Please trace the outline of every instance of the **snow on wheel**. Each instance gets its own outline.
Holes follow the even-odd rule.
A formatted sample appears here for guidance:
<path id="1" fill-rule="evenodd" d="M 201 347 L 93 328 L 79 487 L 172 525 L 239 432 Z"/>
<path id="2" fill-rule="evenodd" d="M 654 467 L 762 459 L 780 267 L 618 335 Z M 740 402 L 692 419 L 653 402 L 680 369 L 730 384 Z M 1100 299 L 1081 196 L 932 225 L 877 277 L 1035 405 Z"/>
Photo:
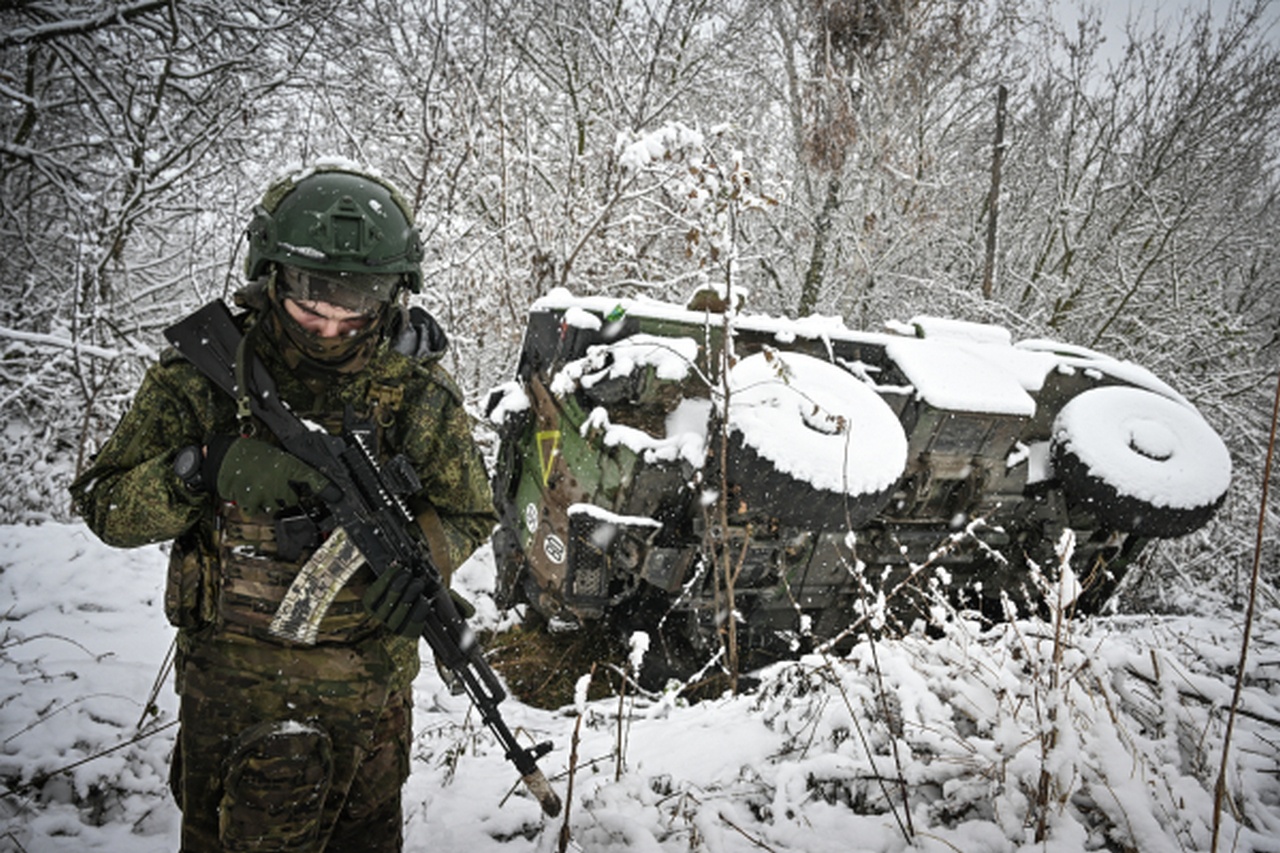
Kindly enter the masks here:
<path id="1" fill-rule="evenodd" d="M 1206 523 L 1224 499 L 1231 479 L 1230 453 L 1218 435 L 1191 406 L 1142 389 L 1124 386 L 1108 386 L 1090 390 L 1069 401 L 1054 420 L 1051 461 L 1070 505 L 1093 512 L 1101 522 L 1115 529 L 1146 536 L 1175 537 L 1188 534 Z"/>
<path id="2" fill-rule="evenodd" d="M 863 524 L 882 508 L 906 466 L 907 440 L 893 409 L 870 387 L 840 367 L 807 355 L 766 351 L 743 358 L 730 372 L 731 397 L 728 418 L 730 441 L 728 472 L 738 499 L 749 513 L 761 507 L 782 523 L 828 529 Z"/>

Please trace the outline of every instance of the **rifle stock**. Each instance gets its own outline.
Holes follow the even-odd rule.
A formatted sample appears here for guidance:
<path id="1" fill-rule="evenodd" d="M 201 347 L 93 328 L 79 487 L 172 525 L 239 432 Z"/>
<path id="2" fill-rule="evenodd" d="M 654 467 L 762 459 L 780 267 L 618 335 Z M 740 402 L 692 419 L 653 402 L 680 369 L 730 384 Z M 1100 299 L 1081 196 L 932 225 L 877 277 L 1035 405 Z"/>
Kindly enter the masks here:
<path id="1" fill-rule="evenodd" d="M 283 448 L 325 475 L 342 493 L 326 503 L 340 540 L 327 542 L 314 569 L 290 604 L 287 596 L 275 621 L 282 632 L 305 642 L 309 622 L 316 622 L 336 589 L 317 589 L 317 585 L 346 583 L 354 562 L 341 554 L 346 542 L 355 548 L 376 575 L 406 568 L 425 584 L 423 597 L 430 609 L 422 635 L 439 661 L 454 673 L 546 814 L 556 816 L 562 804 L 536 762 L 553 747 L 548 741 L 529 748 L 519 745 L 497 708 L 506 693 L 484 657 L 476 638 L 459 611 L 416 531 L 416 521 L 396 492 L 403 490 L 403 472 L 395 466 L 387 477 L 358 433 L 346 430 L 341 436 L 310 428 L 284 404 L 267 369 L 252 353 L 226 305 L 217 299 L 165 330 L 165 337 L 204 375 L 240 403 L 241 415 L 255 415 L 279 440 Z"/>

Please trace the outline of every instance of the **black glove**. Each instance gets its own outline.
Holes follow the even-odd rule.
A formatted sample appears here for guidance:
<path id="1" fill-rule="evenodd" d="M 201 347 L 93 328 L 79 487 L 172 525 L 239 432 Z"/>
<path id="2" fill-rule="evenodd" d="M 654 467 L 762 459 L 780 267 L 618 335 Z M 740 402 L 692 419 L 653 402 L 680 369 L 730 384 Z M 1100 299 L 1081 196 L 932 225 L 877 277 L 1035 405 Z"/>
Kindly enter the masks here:
<path id="1" fill-rule="evenodd" d="M 271 513 L 285 507 L 298 505 L 300 496 L 313 494 L 325 497 L 337 490 L 328 479 L 306 463 L 276 446 L 257 439 L 235 436 L 219 436 L 209 440 L 204 470 L 204 482 L 214 485 L 219 496 L 238 505 L 248 515 Z"/>
<path id="2" fill-rule="evenodd" d="M 413 577 L 409 570 L 389 570 L 376 578 L 362 598 L 363 603 L 370 613 L 394 633 L 408 637 L 421 636 L 431 606 L 429 600 L 423 595 L 424 585 L 423 580 Z"/>

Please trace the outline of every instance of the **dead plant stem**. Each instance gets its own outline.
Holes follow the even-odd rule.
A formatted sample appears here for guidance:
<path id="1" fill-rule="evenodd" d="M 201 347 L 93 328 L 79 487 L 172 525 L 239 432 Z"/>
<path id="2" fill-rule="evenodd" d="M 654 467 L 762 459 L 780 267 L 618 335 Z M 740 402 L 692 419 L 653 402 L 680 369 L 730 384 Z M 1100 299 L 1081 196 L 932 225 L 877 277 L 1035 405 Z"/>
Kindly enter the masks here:
<path id="1" fill-rule="evenodd" d="M 571 836 L 570 825 L 573 796 L 573 791 L 580 739 L 580 730 L 585 713 L 580 713 L 575 723 L 571 746 L 567 775 L 566 792 L 564 800 L 564 818 L 558 836 L 558 853 L 566 853 Z M 589 678 L 594 679 L 596 667 L 593 663 Z"/>
<path id="2" fill-rule="evenodd" d="M 1217 853 L 1220 839 L 1222 806 L 1226 798 L 1227 780 L 1231 742 L 1246 671 L 1247 657 L 1258 590 L 1258 584 L 1266 518 L 1268 494 L 1277 432 L 1277 424 L 1280 419 L 1280 373 L 1277 373 L 1277 382 L 1266 458 L 1263 475 L 1257 532 L 1240 654 L 1229 712 L 1223 742 L 1221 762 L 1215 787 L 1211 853 Z"/>
<path id="3" fill-rule="evenodd" d="M 1038 815 L 1035 842 L 1040 843 L 1045 841 L 1047 834 L 1047 823 L 1052 779 L 1049 769 L 1049 762 L 1057 741 L 1059 689 L 1061 685 L 1061 674 L 1064 644 L 1063 639 L 1065 606 L 1063 600 L 1063 579 L 1068 568 L 1066 564 L 1070 553 L 1070 548 L 1065 548 L 1058 554 L 1064 565 L 1060 568 L 1053 642 L 1053 651 L 1049 675 L 1049 694 L 1050 704 L 1047 710 L 1049 730 L 1041 733 L 1041 768 L 1037 796 Z"/>
<path id="4" fill-rule="evenodd" d="M 877 644 L 874 633 L 869 633 L 868 638 L 877 684 L 877 697 L 889 729 L 889 738 L 902 800 L 905 820 L 904 834 L 908 843 L 913 843 L 915 833 L 899 744 L 899 736 L 895 731 L 887 698 L 888 690 L 884 682 L 882 668 L 878 657 Z M 897 727 L 901 732 L 905 729 L 905 721 L 899 719 Z"/>
<path id="5" fill-rule="evenodd" d="M 894 817 L 907 842 L 912 844 L 914 831 L 911 825 L 910 810 L 906 795 L 905 784 L 901 763 L 897 761 L 897 755 L 895 746 L 895 760 L 897 772 L 897 780 L 902 787 L 904 809 L 907 813 L 905 820 L 898 814 L 898 810 L 886 786 L 885 777 L 878 769 L 875 757 L 855 709 L 842 680 L 832 661 L 824 654 L 825 665 L 828 677 L 832 679 L 840 693 L 868 759 L 869 764 Z M 897 738 L 892 729 L 892 724 L 886 719 L 891 742 L 896 742 Z"/>

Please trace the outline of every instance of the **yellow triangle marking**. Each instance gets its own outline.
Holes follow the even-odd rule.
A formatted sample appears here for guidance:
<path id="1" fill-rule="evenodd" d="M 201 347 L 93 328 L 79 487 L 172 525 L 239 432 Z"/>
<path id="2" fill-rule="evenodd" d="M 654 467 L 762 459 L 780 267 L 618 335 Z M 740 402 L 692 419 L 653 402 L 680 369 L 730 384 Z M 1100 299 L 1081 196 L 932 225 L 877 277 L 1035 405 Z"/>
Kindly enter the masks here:
<path id="1" fill-rule="evenodd" d="M 559 430 L 538 432 L 536 437 L 540 461 L 543 487 L 547 485 L 555 459 L 559 454 L 559 447 L 561 434 Z"/>

